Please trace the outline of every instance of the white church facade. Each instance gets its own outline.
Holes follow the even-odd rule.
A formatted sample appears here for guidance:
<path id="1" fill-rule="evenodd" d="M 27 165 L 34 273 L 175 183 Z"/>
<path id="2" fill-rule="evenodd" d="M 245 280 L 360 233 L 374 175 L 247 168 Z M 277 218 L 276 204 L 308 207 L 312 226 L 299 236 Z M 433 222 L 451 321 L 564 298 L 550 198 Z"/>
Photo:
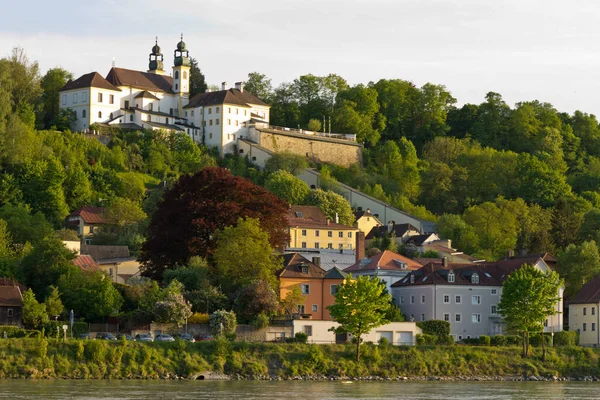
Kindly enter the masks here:
<path id="1" fill-rule="evenodd" d="M 268 125 L 270 106 L 245 90 L 242 82 L 236 83 L 234 88 L 227 88 L 227 83 L 223 83 L 220 91 L 201 93 L 189 98 L 191 64 L 187 47 L 182 38 L 174 52 L 174 65 L 172 69 L 172 76 L 166 74 L 164 67 L 164 57 L 157 43 L 152 48 L 149 58 L 149 68 L 147 72 L 113 67 L 104 78 L 97 72 L 91 72 L 67 83 L 60 91 L 60 107 L 73 110 L 75 116 L 74 131 L 87 131 L 93 124 L 119 126 L 123 128 L 140 130 L 148 129 L 185 132 L 196 142 L 219 148 L 221 155 L 235 152 L 237 139 L 247 137 L 251 127 L 257 124 Z"/>

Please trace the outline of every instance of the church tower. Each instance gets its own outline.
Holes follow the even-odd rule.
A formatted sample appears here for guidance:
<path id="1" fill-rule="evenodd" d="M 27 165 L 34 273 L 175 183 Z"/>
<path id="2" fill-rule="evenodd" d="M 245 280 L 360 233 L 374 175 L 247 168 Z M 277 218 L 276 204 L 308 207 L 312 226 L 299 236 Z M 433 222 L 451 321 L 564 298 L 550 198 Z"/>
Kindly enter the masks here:
<path id="1" fill-rule="evenodd" d="M 183 116 L 183 110 L 184 100 L 187 105 L 189 98 L 189 78 L 191 62 L 190 63 L 189 53 L 183 40 L 183 34 L 181 34 L 181 41 L 177 44 L 177 48 L 174 52 L 173 83 L 173 91 L 178 97 L 178 115 Z"/>
<path id="2" fill-rule="evenodd" d="M 152 51 L 149 56 L 149 68 L 148 72 L 160 75 L 164 75 L 165 73 L 163 65 L 163 55 L 160 47 L 157 43 L 157 36 L 156 39 L 155 44 L 152 48 Z"/>

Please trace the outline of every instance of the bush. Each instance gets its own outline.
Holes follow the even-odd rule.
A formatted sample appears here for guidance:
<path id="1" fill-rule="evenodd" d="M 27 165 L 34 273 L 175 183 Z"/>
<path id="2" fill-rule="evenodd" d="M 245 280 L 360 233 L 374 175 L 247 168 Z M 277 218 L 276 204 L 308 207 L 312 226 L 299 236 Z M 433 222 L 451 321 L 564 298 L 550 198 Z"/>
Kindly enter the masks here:
<path id="1" fill-rule="evenodd" d="M 507 344 L 507 340 L 506 336 L 502 335 L 496 335 L 492 337 L 491 336 L 490 341 L 491 345 L 498 346 L 504 346 Z"/>
<path id="2" fill-rule="evenodd" d="M 265 328 L 269 326 L 269 317 L 265 314 L 260 312 L 252 322 L 252 324 L 255 328 L 260 329 Z"/>
<path id="3" fill-rule="evenodd" d="M 205 313 L 199 313 L 197 312 L 188 318 L 188 324 L 208 324 L 209 322 L 209 314 Z"/>
<path id="4" fill-rule="evenodd" d="M 461 342 L 467 345 L 478 345 L 479 343 L 479 338 L 463 338 Z"/>
<path id="5" fill-rule="evenodd" d="M 450 324 L 448 321 L 438 320 L 429 320 L 427 321 L 423 321 L 417 322 L 417 326 L 421 329 L 423 334 L 431 335 L 435 336 L 445 342 L 446 337 L 450 335 Z"/>
<path id="6" fill-rule="evenodd" d="M 428 334 L 417 334 L 416 337 L 416 341 L 417 345 L 434 345 L 438 343 L 438 337 L 434 335 Z"/>
<path id="7" fill-rule="evenodd" d="M 7 338 L 20 338 L 25 337 L 24 330 L 16 326 L 0 326 L 0 338 L 4 338 L 5 332 Z"/>
<path id="8" fill-rule="evenodd" d="M 509 335 L 504 337 L 506 337 L 506 345 L 518 345 L 522 344 L 522 337 L 517 335 Z"/>
<path id="9" fill-rule="evenodd" d="M 451 335 L 449 335 L 444 338 L 438 338 L 438 344 L 445 345 L 453 345 L 455 344 L 455 340 L 453 336 Z"/>
<path id="10" fill-rule="evenodd" d="M 530 335 L 529 342 L 532 346 L 534 346 L 538 347 L 542 345 L 542 335 L 540 334 L 536 334 L 534 335 Z M 551 346 L 551 336 L 547 334 L 544 334 L 543 336 L 545 343 L 544 341 L 545 346 Z"/>
<path id="11" fill-rule="evenodd" d="M 385 337 L 381 337 L 378 342 L 379 345 L 383 347 L 387 347 L 389 344 L 389 340 Z"/>
<path id="12" fill-rule="evenodd" d="M 578 341 L 578 335 L 576 331 L 562 331 L 554 334 L 554 346 L 573 346 L 577 345 Z"/>
<path id="13" fill-rule="evenodd" d="M 308 337 L 308 335 L 302 332 L 297 332 L 294 338 L 295 342 L 302 343 L 307 343 Z"/>
<path id="14" fill-rule="evenodd" d="M 237 322 L 235 313 L 233 311 L 217 310 L 210 315 L 210 326 L 212 331 L 215 336 L 222 334 L 226 336 L 229 335 L 235 334 L 237 326 Z"/>
<path id="15" fill-rule="evenodd" d="M 490 336 L 484 335 L 480 335 L 479 340 L 479 344 L 483 346 L 490 346 L 491 344 L 491 340 Z"/>

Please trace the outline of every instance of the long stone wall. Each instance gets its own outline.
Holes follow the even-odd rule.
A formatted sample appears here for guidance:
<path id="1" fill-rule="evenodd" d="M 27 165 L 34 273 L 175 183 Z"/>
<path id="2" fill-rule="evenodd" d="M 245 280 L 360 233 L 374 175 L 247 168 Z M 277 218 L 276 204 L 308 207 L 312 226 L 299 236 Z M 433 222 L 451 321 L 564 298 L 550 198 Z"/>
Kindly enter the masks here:
<path id="1" fill-rule="evenodd" d="M 331 163 L 346 167 L 355 164 L 361 164 L 362 160 L 362 146 L 358 143 L 347 140 L 329 138 L 313 135 L 275 130 L 267 129 L 258 129 L 258 144 L 262 147 L 273 152 L 282 152 L 286 151 L 305 156 L 309 159 L 318 162 Z"/>

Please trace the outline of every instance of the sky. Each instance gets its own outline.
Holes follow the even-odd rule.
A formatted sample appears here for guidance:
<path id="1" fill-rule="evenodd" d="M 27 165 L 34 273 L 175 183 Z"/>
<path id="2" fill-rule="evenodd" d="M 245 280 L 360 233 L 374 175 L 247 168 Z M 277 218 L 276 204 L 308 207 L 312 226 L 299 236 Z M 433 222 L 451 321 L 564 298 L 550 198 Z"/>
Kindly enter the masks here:
<path id="1" fill-rule="evenodd" d="M 173 61 L 173 52 L 182 32 L 192 57 L 196 58 L 209 84 L 233 83 L 247 79 L 248 72 L 257 71 L 267 75 L 275 86 L 309 73 L 316 75 L 338 74 L 353 85 L 383 79 L 405 79 L 420 86 L 428 82 L 445 85 L 459 103 L 482 103 L 488 91 L 500 93 L 508 104 L 535 99 L 551 103 L 560 111 L 571 112 L 579 110 L 595 114 L 600 113 L 600 1 L 508 0 L 499 1 L 477 0 L 226 0 L 88 0 L 32 0 L 11 3 L 0 16 L 0 57 L 8 56 L 13 47 L 22 46 L 31 60 L 38 61 L 42 72 L 59 65 L 77 76 L 93 71 L 106 75 L 114 60 L 117 67 L 147 70 L 149 54 L 156 35 L 165 57 L 165 68 L 170 71 Z"/>

